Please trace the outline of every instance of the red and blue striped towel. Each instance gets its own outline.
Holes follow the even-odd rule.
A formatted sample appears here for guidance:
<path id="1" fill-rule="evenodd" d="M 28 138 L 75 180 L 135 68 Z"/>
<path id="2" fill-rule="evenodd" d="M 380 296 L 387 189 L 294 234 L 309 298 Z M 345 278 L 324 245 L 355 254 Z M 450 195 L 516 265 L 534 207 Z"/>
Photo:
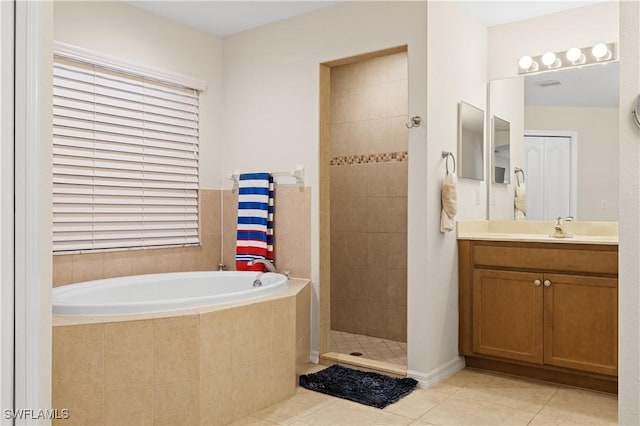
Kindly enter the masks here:
<path id="1" fill-rule="evenodd" d="M 236 263 L 236 270 L 266 271 L 265 266 L 259 263 L 251 266 L 246 265 L 250 261 L 256 259 L 274 260 L 273 243 L 274 184 L 273 178 L 269 172 L 241 174 L 239 178 L 238 216 Z"/>

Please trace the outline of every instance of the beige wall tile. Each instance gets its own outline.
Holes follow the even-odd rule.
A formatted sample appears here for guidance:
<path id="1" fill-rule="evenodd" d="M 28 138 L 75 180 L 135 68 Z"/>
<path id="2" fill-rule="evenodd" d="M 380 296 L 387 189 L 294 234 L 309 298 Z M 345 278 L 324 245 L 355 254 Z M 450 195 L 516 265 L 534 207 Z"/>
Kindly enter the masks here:
<path id="1" fill-rule="evenodd" d="M 218 234 L 205 234 L 202 239 L 203 244 L 200 265 L 200 270 L 217 270 L 219 264 L 221 260 L 221 253 L 222 235 Z"/>
<path id="2" fill-rule="evenodd" d="M 390 304 L 397 305 L 407 305 L 407 269 L 388 269 L 388 279 L 386 291 L 386 298 Z"/>
<path id="3" fill-rule="evenodd" d="M 391 152 L 397 152 L 408 151 L 408 129 L 406 128 L 406 124 L 409 120 L 408 116 L 407 114 L 396 117 L 390 117 L 387 121 L 387 149 Z"/>
<path id="4" fill-rule="evenodd" d="M 83 395 L 102 395 L 104 386 L 104 324 L 89 324 L 83 325 L 53 327 L 52 359 L 53 389 L 53 394 L 67 400 L 71 397 Z"/>
<path id="5" fill-rule="evenodd" d="M 105 391 L 115 390 L 126 387 L 133 387 L 148 386 L 149 390 L 153 382 L 153 324 L 151 319 L 146 321 L 128 321 L 105 324 L 104 336 L 105 354 L 104 361 L 105 383 Z"/>
<path id="6" fill-rule="evenodd" d="M 367 264 L 370 266 L 387 266 L 390 253 L 389 244 L 389 233 L 379 232 L 371 232 L 367 234 L 368 256 Z"/>
<path id="7" fill-rule="evenodd" d="M 102 278 L 104 273 L 103 264 L 103 253 L 97 253 L 95 254 L 78 254 L 72 256 L 73 260 L 72 281 L 74 283 L 98 279 Z"/>
<path id="8" fill-rule="evenodd" d="M 310 362 L 310 347 L 311 343 L 310 336 L 310 332 L 308 329 L 298 341 L 296 349 L 296 378 L 303 374 L 306 374 L 307 369 Z"/>
<path id="9" fill-rule="evenodd" d="M 295 321 L 296 327 L 296 339 L 298 340 L 310 330 L 311 314 L 311 284 L 307 284 L 296 296 L 295 307 L 295 313 L 296 317 Z"/>
<path id="10" fill-rule="evenodd" d="M 370 197 L 407 197 L 408 177 L 408 161 L 394 162 L 371 164 L 366 165 L 367 175 L 367 195 Z"/>
<path id="11" fill-rule="evenodd" d="M 154 371 L 154 384 L 158 385 L 197 380 L 199 376 L 199 320 L 198 315 L 157 319 L 153 319 Z"/>
<path id="12" fill-rule="evenodd" d="M 388 303 L 387 297 L 387 290 L 389 285 L 388 278 L 388 268 L 382 267 L 369 266 L 363 271 L 364 279 L 359 286 L 359 294 L 353 298 L 373 302 L 384 302 Z"/>
<path id="13" fill-rule="evenodd" d="M 271 326 L 273 313 L 270 307 L 270 302 L 261 302 L 232 309 L 233 310 L 232 361 L 232 369 L 235 370 L 244 368 L 255 363 L 256 358 L 256 354 L 266 352 L 271 353 Z"/>
<path id="14" fill-rule="evenodd" d="M 388 313 L 387 304 L 384 302 L 376 302 L 367 302 L 367 332 L 362 334 L 377 337 L 386 338 L 387 333 Z"/>
<path id="15" fill-rule="evenodd" d="M 267 367 L 266 370 L 268 372 L 266 384 L 266 389 L 268 398 L 264 401 L 264 405 L 257 404 L 255 408 L 257 410 L 263 408 L 276 402 L 281 401 L 294 395 L 297 382 L 295 375 L 291 374 L 296 369 L 296 351 L 294 347 L 293 349 L 277 354 Z"/>
<path id="16" fill-rule="evenodd" d="M 141 425 L 149 425 L 153 424 L 153 406 L 152 402 L 153 388 L 152 384 L 145 384 L 130 387 L 105 389 L 104 402 L 104 421 L 106 425 L 128 425 L 132 426 Z"/>
<path id="17" fill-rule="evenodd" d="M 107 252 L 102 254 L 104 271 L 102 278 L 106 278 L 126 276 L 132 275 L 132 266 L 133 260 L 131 251 L 119 251 L 117 252 Z"/>
<path id="18" fill-rule="evenodd" d="M 284 352 L 295 350 L 296 344 L 296 299 L 294 296 L 275 300 L 271 304 L 272 315 L 271 332 L 271 349 L 273 353 L 278 354 Z"/>
<path id="19" fill-rule="evenodd" d="M 387 307 L 387 317 L 388 319 L 386 332 L 385 334 L 387 339 L 405 342 L 407 341 L 407 305 L 388 305 Z"/>
<path id="20" fill-rule="evenodd" d="M 367 178 L 367 165 L 357 164 L 353 165 L 337 165 L 331 166 L 331 199 L 338 202 L 338 207 L 346 199 L 362 197 L 366 197 L 368 185 Z"/>
<path id="21" fill-rule="evenodd" d="M 57 255 L 53 256 L 52 277 L 53 287 L 67 284 L 72 283 L 72 273 L 73 269 L 72 267 L 73 255 Z"/>
<path id="22" fill-rule="evenodd" d="M 388 256 L 388 260 L 387 265 L 391 268 L 407 269 L 407 235 L 405 231 L 400 233 L 388 233 L 388 248 L 387 252 Z"/>
<path id="23" fill-rule="evenodd" d="M 392 81 L 397 80 L 404 80 L 408 78 L 408 65 L 407 52 L 396 53 L 398 54 L 387 55 L 387 64 L 388 80 Z"/>
<path id="24" fill-rule="evenodd" d="M 367 229 L 371 232 L 406 232 L 407 228 L 407 199 L 404 197 L 381 197 L 379 198 L 369 198 L 367 201 Z"/>
<path id="25" fill-rule="evenodd" d="M 201 210 L 200 213 L 201 229 L 203 234 L 221 234 L 221 190 L 200 189 L 200 206 Z"/>
<path id="26" fill-rule="evenodd" d="M 226 309 L 200 315 L 200 378 L 206 378 L 216 375 L 223 374 L 231 368 L 232 362 L 232 347 L 234 327 L 233 324 L 233 311 Z"/>
<path id="27" fill-rule="evenodd" d="M 104 425 L 104 397 L 102 392 L 86 394 L 79 394 L 73 395 L 69 393 L 62 394 L 54 390 L 52 397 L 53 407 L 59 409 L 68 409 L 69 415 L 68 419 L 53 420 L 52 424 L 58 426 L 71 426 Z"/>
<path id="28" fill-rule="evenodd" d="M 221 371 L 215 375 L 204 378 L 200 380 L 200 421 L 201 425 L 222 425 L 230 423 L 233 419 L 233 405 L 231 389 L 233 388 L 232 375 L 231 369 Z"/>
<path id="29" fill-rule="evenodd" d="M 241 367 L 232 369 L 232 384 L 229 390 L 232 397 L 232 416 L 233 420 L 238 420 L 254 412 L 256 404 L 257 389 L 255 377 L 256 373 L 255 363 Z"/>
<path id="30" fill-rule="evenodd" d="M 408 84 L 407 80 L 399 80 L 386 83 L 386 102 L 382 102 L 386 108 L 385 115 L 389 117 L 396 116 L 403 116 L 407 114 L 408 108 Z"/>
<path id="31" fill-rule="evenodd" d="M 153 389 L 153 421 L 154 425 L 200 425 L 200 382 L 196 380 L 162 385 L 155 385 Z"/>

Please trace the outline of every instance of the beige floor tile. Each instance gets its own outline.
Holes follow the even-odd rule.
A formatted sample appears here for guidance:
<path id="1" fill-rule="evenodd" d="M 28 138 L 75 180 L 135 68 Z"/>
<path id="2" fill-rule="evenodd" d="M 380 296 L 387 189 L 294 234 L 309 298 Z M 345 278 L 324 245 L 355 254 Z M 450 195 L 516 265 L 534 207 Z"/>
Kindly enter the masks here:
<path id="1" fill-rule="evenodd" d="M 254 417 L 267 420 L 279 424 L 291 424 L 297 419 L 321 409 L 331 403 L 336 399 L 323 394 L 298 387 L 294 396 L 283 402 L 274 404 L 253 414 Z"/>
<path id="2" fill-rule="evenodd" d="M 414 419 L 418 418 L 449 397 L 450 395 L 428 389 L 416 389 L 410 394 L 395 403 L 385 407 L 384 411 L 390 412 L 395 414 Z"/>
<path id="3" fill-rule="evenodd" d="M 416 424 L 459 425 L 527 425 L 534 415 L 533 413 L 517 410 L 497 404 L 457 397 L 457 395 L 453 395 L 443 402 L 439 404 L 417 420 Z"/>
<path id="4" fill-rule="evenodd" d="M 548 421 L 552 424 L 581 424 L 585 425 L 598 424 L 617 424 L 617 396 L 576 389 L 559 389 L 549 402 L 539 413 L 539 418 L 534 420 L 539 423 L 543 421 Z"/>
<path id="5" fill-rule="evenodd" d="M 520 410 L 536 413 L 546 405 L 557 391 L 557 388 L 550 385 L 542 384 L 503 377 L 498 377 L 488 376 L 487 381 L 477 382 L 473 382 L 457 391 L 455 395 L 458 397 L 493 403 Z"/>
<path id="6" fill-rule="evenodd" d="M 363 405 L 344 400 L 336 400 L 322 409 L 296 419 L 291 425 L 327 425 L 334 426 L 347 425 L 351 426 L 360 425 L 407 425 L 412 422 L 412 419 Z"/>
<path id="7" fill-rule="evenodd" d="M 244 418 L 243 418 L 230 424 L 230 426 L 242 425 L 243 426 L 266 426 L 275 425 L 277 424 L 270 421 L 254 417 L 255 416 L 249 416 Z"/>

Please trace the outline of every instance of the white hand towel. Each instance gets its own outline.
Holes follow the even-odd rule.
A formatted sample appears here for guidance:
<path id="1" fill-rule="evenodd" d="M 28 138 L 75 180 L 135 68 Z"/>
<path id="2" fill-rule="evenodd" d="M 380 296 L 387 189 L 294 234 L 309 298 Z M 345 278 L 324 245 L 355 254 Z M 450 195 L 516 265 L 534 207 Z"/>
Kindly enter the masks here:
<path id="1" fill-rule="evenodd" d="M 455 216 L 457 212 L 457 176 L 453 173 L 447 173 L 444 178 L 441 189 L 442 210 L 441 215 L 440 231 L 444 233 L 452 231 L 455 225 Z"/>
<path id="2" fill-rule="evenodd" d="M 515 220 L 524 220 L 526 216 L 526 186 L 523 182 L 516 186 L 515 191 L 514 208 L 515 206 Z"/>

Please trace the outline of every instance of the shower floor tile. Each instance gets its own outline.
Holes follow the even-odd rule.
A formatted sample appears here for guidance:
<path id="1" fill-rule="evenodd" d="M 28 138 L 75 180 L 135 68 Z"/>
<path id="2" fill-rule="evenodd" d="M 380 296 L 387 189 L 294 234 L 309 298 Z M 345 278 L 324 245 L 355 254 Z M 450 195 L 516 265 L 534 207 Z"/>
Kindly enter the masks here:
<path id="1" fill-rule="evenodd" d="M 350 354 L 354 352 L 362 353 L 362 357 L 374 360 L 387 362 L 393 364 L 407 366 L 407 346 L 406 342 L 401 342 L 369 336 L 339 331 L 331 330 L 331 351 L 346 354 Z"/>

